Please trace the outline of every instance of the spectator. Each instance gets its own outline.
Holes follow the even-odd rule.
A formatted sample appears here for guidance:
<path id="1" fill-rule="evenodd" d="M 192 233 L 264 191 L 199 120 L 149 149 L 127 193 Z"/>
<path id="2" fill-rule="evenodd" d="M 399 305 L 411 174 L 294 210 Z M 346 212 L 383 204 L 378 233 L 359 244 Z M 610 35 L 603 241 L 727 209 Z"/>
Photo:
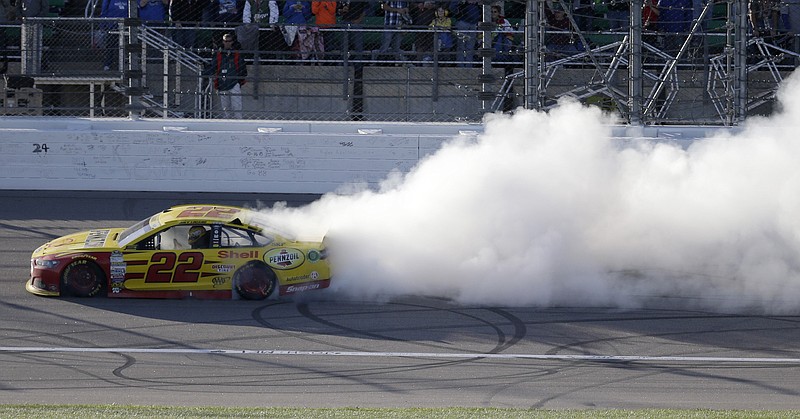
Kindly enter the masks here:
<path id="1" fill-rule="evenodd" d="M 656 4 L 657 0 L 644 0 L 642 11 L 642 26 L 644 33 L 642 37 L 643 41 L 653 46 L 657 46 L 658 41 L 657 36 L 655 33 L 658 28 L 658 20 L 660 12 Z M 650 53 L 646 53 L 646 57 L 647 59 Z"/>
<path id="2" fill-rule="evenodd" d="M 8 70 L 8 40 L 5 27 L 0 27 L 0 55 L 2 55 L 2 65 L 0 65 L 0 74 L 5 74 Z M 11 0 L 0 0 L 0 25 L 10 23 L 15 20 L 15 9 L 10 1 Z"/>
<path id="3" fill-rule="evenodd" d="M 571 55 L 578 52 L 573 39 L 572 25 L 566 15 L 565 11 L 558 5 L 554 5 L 552 9 L 548 8 L 546 10 L 547 23 L 548 31 L 546 39 L 546 45 L 547 49 L 556 54 Z"/>
<path id="4" fill-rule="evenodd" d="M 452 0 L 449 6 L 450 15 L 455 21 L 455 26 L 457 33 L 457 59 L 460 67 L 471 67 L 474 60 L 474 55 L 477 24 L 482 20 L 482 9 L 477 0 Z"/>
<path id="5" fill-rule="evenodd" d="M 244 0 L 211 0 L 211 10 L 209 11 L 210 19 L 211 20 L 224 26 L 235 25 L 243 21 L 243 14 Z"/>
<path id="6" fill-rule="evenodd" d="M 514 37 L 512 27 L 509 21 L 502 15 L 500 6 L 496 5 L 491 7 L 492 20 L 497 26 L 497 31 L 494 36 L 492 42 L 493 47 L 496 53 L 494 61 L 502 63 L 507 63 L 506 72 L 508 73 L 513 64 L 510 64 L 513 58 L 511 55 L 513 48 L 513 41 Z"/>
<path id="7" fill-rule="evenodd" d="M 170 0 L 168 10 L 170 18 L 176 29 L 173 38 L 175 42 L 184 47 L 191 49 L 196 47 L 197 29 L 187 29 L 190 27 L 196 27 L 202 19 L 203 9 L 205 3 L 201 0 Z"/>
<path id="8" fill-rule="evenodd" d="M 138 13 L 139 19 L 143 22 L 148 22 L 163 23 L 165 19 L 168 6 L 170 0 L 138 0 Z"/>
<path id="9" fill-rule="evenodd" d="M 277 24 L 279 19 L 279 11 L 277 3 L 275 0 L 249 0 L 245 2 L 243 10 L 243 23 L 258 23 L 264 26 Z"/>
<path id="10" fill-rule="evenodd" d="M 312 3 L 312 13 L 315 17 L 315 25 L 322 30 L 320 34 L 322 44 L 327 51 L 339 49 L 338 43 L 334 41 L 336 33 L 331 32 L 325 32 L 325 29 L 333 27 L 337 22 L 336 12 L 337 6 L 337 2 L 328 0 L 314 0 Z"/>
<path id="11" fill-rule="evenodd" d="M 794 35 L 800 34 L 800 0 L 785 0 L 787 9 L 788 19 L 787 31 L 791 34 Z M 795 52 L 799 51 L 795 47 Z M 795 37 L 796 39 L 800 39 L 800 38 Z"/>
<path id="12" fill-rule="evenodd" d="M 47 17 L 49 12 L 49 0 L 16 0 L 16 15 L 19 20 L 28 17 Z"/>
<path id="13" fill-rule="evenodd" d="M 222 38 L 222 49 L 217 51 L 210 64 L 210 69 L 209 73 L 212 75 L 214 87 L 218 94 L 220 106 L 223 112 L 224 118 L 231 118 L 242 119 L 242 97 L 241 88 L 246 82 L 247 72 L 246 65 L 237 48 L 238 46 L 235 42 L 235 36 L 231 33 L 225 33 Z"/>
<path id="14" fill-rule="evenodd" d="M 643 30 L 648 31 L 657 31 L 657 25 L 660 12 L 658 8 L 655 0 L 644 0 L 642 12 L 642 24 Z"/>
<path id="15" fill-rule="evenodd" d="M 317 28 L 308 28 L 306 25 L 313 15 L 310 2 L 298 0 L 294 2 L 288 1 L 284 4 L 283 13 L 285 20 L 285 32 L 286 42 L 292 50 L 299 52 L 298 56 L 302 59 L 308 59 L 312 52 L 320 52 L 320 45 L 316 42 L 319 41 Z"/>
<path id="16" fill-rule="evenodd" d="M 750 0 L 748 6 L 748 15 L 754 37 L 759 37 L 767 35 L 773 37 L 778 33 L 776 32 L 779 20 L 780 3 L 775 0 Z"/>
<path id="17" fill-rule="evenodd" d="M 286 50 L 283 36 L 277 24 L 279 19 L 279 9 L 276 0 L 247 0 L 244 5 L 243 18 L 243 23 L 246 25 L 256 24 L 258 28 L 265 28 L 268 30 L 259 30 L 258 32 L 256 48 L 260 51 L 269 51 L 268 57 L 279 58 L 279 53 Z"/>
<path id="18" fill-rule="evenodd" d="M 411 9 L 410 14 L 415 26 L 424 27 L 430 27 L 436 15 L 436 7 L 433 1 L 430 0 L 416 3 Z M 418 59 L 423 60 L 427 57 L 431 57 L 434 45 L 434 34 L 426 32 L 415 32 L 415 49 L 419 56 Z"/>
<path id="19" fill-rule="evenodd" d="M 114 64 L 115 58 L 119 57 L 119 34 L 117 33 L 119 26 L 118 21 L 114 20 L 106 23 L 103 26 L 107 32 L 104 36 L 104 70 L 109 71 Z M 103 0 L 101 8 L 101 12 L 100 16 L 104 18 L 114 18 L 116 19 L 127 18 L 129 14 L 128 4 L 128 0 Z M 121 69 L 121 65 L 115 68 Z"/>
<path id="20" fill-rule="evenodd" d="M 615 31 L 616 30 L 621 30 L 629 26 L 630 1 L 622 0 L 610 0 L 606 1 L 607 9 L 606 17 L 609 24 L 609 30 Z"/>
<path id="21" fill-rule="evenodd" d="M 434 46 L 441 55 L 445 55 L 445 59 L 454 50 L 456 43 L 455 38 L 452 32 L 452 20 L 449 16 L 449 11 L 443 6 L 438 6 L 435 17 L 430 26 L 435 32 L 437 36 L 436 41 Z"/>
<path id="22" fill-rule="evenodd" d="M 366 16 L 368 2 L 356 0 L 345 0 L 339 10 L 342 23 L 349 25 L 347 29 L 357 29 L 354 31 L 347 30 L 346 35 L 348 42 L 347 48 L 352 48 L 355 58 L 360 58 L 364 51 L 363 32 L 359 31 Z"/>
<path id="23" fill-rule="evenodd" d="M 680 48 L 683 40 L 691 25 L 693 10 L 692 0 L 659 0 L 658 7 L 660 13 L 658 21 L 659 31 L 663 33 L 664 37 L 664 46 L 666 51 L 671 54 L 676 55 Z"/>
<path id="24" fill-rule="evenodd" d="M 381 55 L 391 52 L 395 54 L 396 60 L 400 61 L 404 61 L 404 59 L 401 48 L 403 33 L 399 31 L 403 24 L 412 24 L 413 22 L 410 17 L 408 5 L 406 1 L 389 1 L 382 4 L 384 12 L 384 31 L 381 46 L 379 51 Z"/>
<path id="25" fill-rule="evenodd" d="M 584 31 L 593 31 L 594 11 L 594 0 L 574 0 L 575 9 L 573 11 L 573 17 L 575 20 L 578 27 L 579 28 Z"/>

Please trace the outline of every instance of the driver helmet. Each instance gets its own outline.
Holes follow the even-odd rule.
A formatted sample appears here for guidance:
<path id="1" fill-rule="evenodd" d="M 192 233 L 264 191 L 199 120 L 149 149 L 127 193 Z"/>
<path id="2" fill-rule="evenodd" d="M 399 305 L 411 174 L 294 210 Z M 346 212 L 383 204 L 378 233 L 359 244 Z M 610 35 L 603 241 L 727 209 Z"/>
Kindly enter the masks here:
<path id="1" fill-rule="evenodd" d="M 189 229 L 188 236 L 188 241 L 190 245 L 193 245 L 199 241 L 206 233 L 206 229 L 201 226 L 194 226 Z"/>

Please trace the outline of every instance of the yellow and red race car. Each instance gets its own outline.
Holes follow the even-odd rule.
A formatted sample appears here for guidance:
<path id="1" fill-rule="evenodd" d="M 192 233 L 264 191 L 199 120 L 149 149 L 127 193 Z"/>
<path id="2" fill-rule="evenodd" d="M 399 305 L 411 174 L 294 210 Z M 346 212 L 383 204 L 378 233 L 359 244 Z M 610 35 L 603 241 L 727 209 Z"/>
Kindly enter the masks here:
<path id="1" fill-rule="evenodd" d="M 331 273 L 324 245 L 320 242 L 297 241 L 267 224 L 258 212 L 238 207 L 214 205 L 182 205 L 165 210 L 127 228 L 112 228 L 98 229 L 67 235 L 48 242 L 34 251 L 31 260 L 31 277 L 26 286 L 27 291 L 42 296 L 64 295 L 86 297 L 105 294 L 109 297 L 179 298 L 187 297 L 263 299 L 273 295 L 287 295 L 299 292 L 326 288 L 330 285 Z"/>

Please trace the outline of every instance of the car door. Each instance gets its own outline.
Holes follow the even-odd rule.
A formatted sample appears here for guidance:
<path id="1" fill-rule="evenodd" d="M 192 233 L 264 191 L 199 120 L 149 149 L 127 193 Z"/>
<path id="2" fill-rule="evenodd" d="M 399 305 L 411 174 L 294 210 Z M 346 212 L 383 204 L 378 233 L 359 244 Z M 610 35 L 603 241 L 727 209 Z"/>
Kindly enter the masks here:
<path id="1" fill-rule="evenodd" d="M 216 254 L 216 250 L 209 247 L 193 248 L 188 238 L 190 229 L 197 225 L 185 224 L 156 231 L 134 245 L 132 249 L 126 249 L 122 256 L 125 271 L 123 288 L 128 290 L 145 291 L 213 290 L 217 284 L 213 280 L 215 274 L 208 259 Z M 212 225 L 202 225 L 211 235 Z"/>

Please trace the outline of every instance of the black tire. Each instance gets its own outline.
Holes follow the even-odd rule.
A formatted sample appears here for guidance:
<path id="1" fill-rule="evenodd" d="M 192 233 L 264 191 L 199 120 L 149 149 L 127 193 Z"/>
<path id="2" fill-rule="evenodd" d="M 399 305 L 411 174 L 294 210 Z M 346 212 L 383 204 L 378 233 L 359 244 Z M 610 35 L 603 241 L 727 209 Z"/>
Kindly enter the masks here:
<path id="1" fill-rule="evenodd" d="M 94 263 L 88 260 L 83 259 L 74 261 L 67 266 L 62 273 L 62 285 L 63 293 L 73 296 L 80 297 L 91 297 L 99 294 L 106 282 L 106 277 L 102 270 Z"/>
<path id="2" fill-rule="evenodd" d="M 274 272 L 262 263 L 253 261 L 246 264 L 234 273 L 233 284 L 236 291 L 242 298 L 249 300 L 262 300 L 270 296 L 275 290 L 277 283 L 277 278 Z"/>

